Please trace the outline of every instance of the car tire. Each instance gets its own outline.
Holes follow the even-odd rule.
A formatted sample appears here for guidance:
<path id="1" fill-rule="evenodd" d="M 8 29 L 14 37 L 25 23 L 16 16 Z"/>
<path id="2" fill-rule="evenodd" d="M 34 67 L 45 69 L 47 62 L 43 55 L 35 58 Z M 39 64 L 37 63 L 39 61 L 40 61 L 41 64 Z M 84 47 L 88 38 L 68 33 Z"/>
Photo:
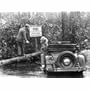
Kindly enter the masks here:
<path id="1" fill-rule="evenodd" d="M 62 65 L 62 60 L 63 62 L 64 57 L 69 57 L 72 62 L 70 63 L 73 64 L 69 67 L 68 68 L 74 67 L 76 64 L 76 58 L 74 54 L 70 51 L 63 51 L 65 52 L 61 52 L 58 57 L 57 59 L 57 63 L 59 67 L 63 68 L 67 68 Z"/>

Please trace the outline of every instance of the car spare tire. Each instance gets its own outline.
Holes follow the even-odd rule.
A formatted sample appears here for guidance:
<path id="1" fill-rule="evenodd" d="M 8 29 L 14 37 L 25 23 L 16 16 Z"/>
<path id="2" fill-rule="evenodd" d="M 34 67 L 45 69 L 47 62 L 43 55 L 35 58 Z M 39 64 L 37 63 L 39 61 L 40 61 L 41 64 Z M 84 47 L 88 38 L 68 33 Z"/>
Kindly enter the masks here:
<path id="1" fill-rule="evenodd" d="M 59 67 L 66 69 L 68 69 L 74 67 L 76 64 L 76 58 L 74 54 L 70 51 L 63 51 L 65 52 L 61 52 L 57 59 L 57 63 Z"/>

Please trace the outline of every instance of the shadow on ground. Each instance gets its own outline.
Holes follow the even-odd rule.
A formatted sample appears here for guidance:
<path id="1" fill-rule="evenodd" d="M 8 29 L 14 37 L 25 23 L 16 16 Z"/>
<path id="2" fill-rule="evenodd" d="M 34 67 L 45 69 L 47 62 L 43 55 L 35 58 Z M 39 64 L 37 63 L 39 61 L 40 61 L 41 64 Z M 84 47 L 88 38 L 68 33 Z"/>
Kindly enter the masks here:
<path id="1" fill-rule="evenodd" d="M 53 73 L 55 72 L 51 72 L 47 74 L 49 75 L 46 77 L 51 78 L 83 78 L 84 77 L 82 73 L 76 72 L 57 72 Z"/>
<path id="2" fill-rule="evenodd" d="M 19 62 L 15 61 L 11 62 L 2 66 L 1 69 L 2 69 L 4 74 L 10 75 L 23 76 L 34 76 L 38 74 L 36 73 L 35 75 L 35 72 L 40 71 L 40 64 L 38 64 L 31 62 L 27 60 L 23 60 L 21 61 L 17 61 Z"/>

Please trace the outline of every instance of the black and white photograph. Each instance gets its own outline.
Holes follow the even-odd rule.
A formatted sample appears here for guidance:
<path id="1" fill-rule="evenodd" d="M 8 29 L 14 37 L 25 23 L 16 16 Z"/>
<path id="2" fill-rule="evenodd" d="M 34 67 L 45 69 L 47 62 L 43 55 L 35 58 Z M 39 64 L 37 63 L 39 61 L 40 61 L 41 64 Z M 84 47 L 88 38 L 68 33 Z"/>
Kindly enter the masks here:
<path id="1" fill-rule="evenodd" d="M 0 90 L 54 90 L 68 90 L 66 89 L 73 90 L 89 90 L 90 66 L 90 5 L 89 0 L 1 0 L 0 3 Z"/>
<path id="2" fill-rule="evenodd" d="M 22 77 L 35 78 L 81 78 L 90 77 L 90 50 L 90 12 L 85 12 L 76 11 L 72 12 L 4 12 L 0 13 L 0 73 L 1 75 Z"/>

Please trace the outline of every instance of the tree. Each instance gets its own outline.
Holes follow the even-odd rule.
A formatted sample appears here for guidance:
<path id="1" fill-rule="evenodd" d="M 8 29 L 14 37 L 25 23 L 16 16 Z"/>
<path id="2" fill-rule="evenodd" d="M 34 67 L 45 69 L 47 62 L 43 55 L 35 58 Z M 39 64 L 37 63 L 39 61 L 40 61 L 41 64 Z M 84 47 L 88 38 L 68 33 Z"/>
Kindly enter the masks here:
<path id="1" fill-rule="evenodd" d="M 68 38 L 69 26 L 68 20 L 68 16 L 66 12 L 62 12 L 61 15 L 62 27 L 62 40 L 67 40 Z"/>
<path id="2" fill-rule="evenodd" d="M 0 23 L 0 45 L 3 39 L 4 39 L 7 44 L 6 51 L 4 53 L 3 51 L 3 55 L 6 55 L 6 52 L 7 51 L 10 52 L 7 56 L 11 55 L 12 52 L 11 51 L 11 46 L 15 47 L 13 45 L 9 44 L 13 42 L 13 36 L 16 36 L 20 27 L 20 26 L 24 26 L 27 23 L 31 25 L 41 25 L 42 27 L 42 31 L 43 35 L 47 37 L 49 39 L 49 43 L 57 43 L 55 42 L 65 40 L 70 41 L 70 40 L 75 42 L 72 43 L 79 43 L 84 40 L 87 34 L 87 31 L 89 31 L 90 23 L 90 13 L 78 12 L 72 12 L 68 13 L 66 12 L 56 13 L 58 12 L 54 13 L 55 12 L 49 13 L 50 12 L 46 13 L 39 12 L 33 13 L 28 12 L 26 13 L 27 12 L 19 13 L 21 12 L 15 13 L 12 12 L 8 13 L 0 13 L 0 18 L 1 22 L 3 19 L 5 22 L 4 24 Z M 27 45 L 25 50 L 27 51 L 29 50 L 30 52 L 33 47 L 34 49 L 35 43 L 35 39 L 33 38 L 29 38 L 31 43 L 30 44 L 27 50 Z M 38 42 L 39 40 L 41 38 L 38 38 Z M 31 49 L 29 48 L 30 46 L 31 48 Z M 14 52 L 15 52 L 14 50 L 12 51 Z M 1 46 L 0 48 L 2 48 Z M 71 38 L 72 37 L 74 38 Z"/>

